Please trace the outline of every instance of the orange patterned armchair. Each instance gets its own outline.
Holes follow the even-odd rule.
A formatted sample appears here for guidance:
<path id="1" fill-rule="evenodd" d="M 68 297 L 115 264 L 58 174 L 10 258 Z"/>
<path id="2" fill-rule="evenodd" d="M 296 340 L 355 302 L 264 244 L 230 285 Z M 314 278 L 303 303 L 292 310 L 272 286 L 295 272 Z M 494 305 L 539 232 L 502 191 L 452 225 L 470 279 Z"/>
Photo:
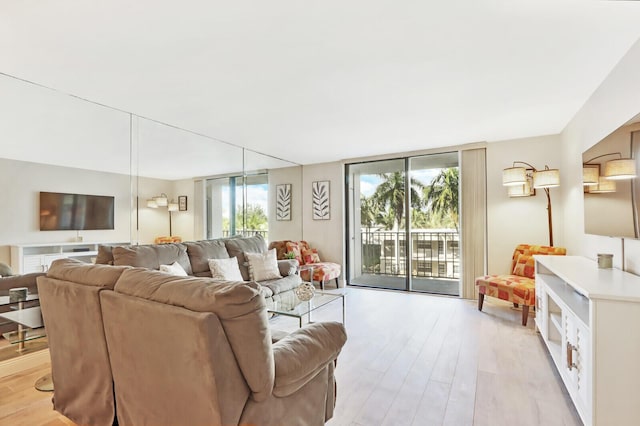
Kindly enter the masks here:
<path id="1" fill-rule="evenodd" d="M 339 264 L 330 262 L 322 262 L 319 257 L 317 250 L 310 247 L 306 241 L 294 242 L 296 241 L 283 240 L 270 242 L 269 249 L 276 248 L 278 260 L 285 259 L 286 253 L 293 253 L 301 268 L 300 273 L 302 280 L 312 282 L 317 281 L 321 284 L 321 289 L 324 290 L 325 283 L 333 279 L 336 281 L 336 288 L 340 287 L 338 279 L 341 273 L 341 267 Z M 303 267 L 308 265 L 308 269 Z M 310 275 L 313 270 L 313 276 Z"/>
<path id="2" fill-rule="evenodd" d="M 511 274 L 507 275 L 487 275 L 476 278 L 475 284 L 478 288 L 478 310 L 482 310 L 485 295 L 512 302 L 516 308 L 521 304 L 523 306 L 522 313 L 522 325 L 526 327 L 528 318 L 529 306 L 535 306 L 535 288 L 534 271 L 535 265 L 533 255 L 566 255 L 566 249 L 561 247 L 555 247 L 521 244 L 516 247 L 512 257 L 511 268 Z"/>

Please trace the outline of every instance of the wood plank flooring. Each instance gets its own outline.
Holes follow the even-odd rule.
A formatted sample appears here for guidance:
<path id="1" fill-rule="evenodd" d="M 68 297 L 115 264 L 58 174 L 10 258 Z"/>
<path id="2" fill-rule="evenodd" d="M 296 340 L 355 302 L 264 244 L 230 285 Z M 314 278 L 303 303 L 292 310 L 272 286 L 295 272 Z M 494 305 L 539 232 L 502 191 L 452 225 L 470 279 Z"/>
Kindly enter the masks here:
<path id="1" fill-rule="evenodd" d="M 336 372 L 338 384 L 338 399 L 335 415 L 328 426 L 415 425 L 581 425 L 580 420 L 538 334 L 534 330 L 532 316 L 527 327 L 520 326 L 521 311 L 491 298 L 486 298 L 483 312 L 478 312 L 474 301 L 388 291 L 347 288 L 347 319 L 348 341 L 340 355 Z M 52 410 L 51 394 L 38 392 L 33 387 L 34 380 L 48 372 L 49 365 L 45 364 L 0 380 L 0 425 L 74 425 Z M 335 302 L 315 312 L 314 320 L 341 320 L 341 303 Z M 278 317 L 271 321 L 274 328 L 289 330 L 297 328 L 297 319 Z"/>

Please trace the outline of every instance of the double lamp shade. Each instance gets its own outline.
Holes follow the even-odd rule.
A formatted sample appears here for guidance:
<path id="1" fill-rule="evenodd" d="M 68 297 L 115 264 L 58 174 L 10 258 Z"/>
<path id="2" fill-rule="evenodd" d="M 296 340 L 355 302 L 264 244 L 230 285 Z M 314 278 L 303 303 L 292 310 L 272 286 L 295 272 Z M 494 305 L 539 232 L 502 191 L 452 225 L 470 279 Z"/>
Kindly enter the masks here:
<path id="1" fill-rule="evenodd" d="M 608 161 L 604 165 L 604 174 L 600 176 L 600 164 L 589 164 L 589 162 L 583 164 L 583 184 L 589 193 L 610 193 L 616 191 L 616 180 L 632 179 L 636 177 L 636 167 L 634 159 L 622 158 Z M 604 154 L 608 156 L 613 154 Z"/>
<path id="2" fill-rule="evenodd" d="M 542 189 L 556 187 L 560 186 L 560 177 L 558 169 L 549 169 L 548 167 L 543 170 L 528 169 L 524 167 L 511 167 L 503 170 L 503 185 L 508 187 L 508 195 L 511 197 L 521 197 L 534 195 L 531 186 L 533 184 L 533 189 Z M 531 182 L 528 173 L 532 173 L 532 183 Z"/>
<path id="3" fill-rule="evenodd" d="M 179 211 L 179 204 L 172 200 L 169 203 L 168 196 L 163 193 L 159 196 L 155 196 L 147 200 L 147 207 L 151 208 L 166 207 L 168 208 L 168 211 Z"/>

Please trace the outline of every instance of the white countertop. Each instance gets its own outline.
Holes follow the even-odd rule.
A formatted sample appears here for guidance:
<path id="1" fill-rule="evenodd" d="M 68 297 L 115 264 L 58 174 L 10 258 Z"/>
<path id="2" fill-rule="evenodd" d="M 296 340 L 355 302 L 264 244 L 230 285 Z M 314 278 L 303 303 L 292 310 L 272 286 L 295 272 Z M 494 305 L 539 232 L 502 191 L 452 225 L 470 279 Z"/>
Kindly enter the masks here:
<path id="1" fill-rule="evenodd" d="M 599 269 L 596 262 L 581 256 L 558 256 L 536 255 L 535 258 L 538 263 L 549 270 L 589 299 L 600 299 L 619 300 L 633 302 L 640 302 L 640 277 L 616 268 L 606 269 Z M 543 273 L 545 271 L 537 271 Z"/>

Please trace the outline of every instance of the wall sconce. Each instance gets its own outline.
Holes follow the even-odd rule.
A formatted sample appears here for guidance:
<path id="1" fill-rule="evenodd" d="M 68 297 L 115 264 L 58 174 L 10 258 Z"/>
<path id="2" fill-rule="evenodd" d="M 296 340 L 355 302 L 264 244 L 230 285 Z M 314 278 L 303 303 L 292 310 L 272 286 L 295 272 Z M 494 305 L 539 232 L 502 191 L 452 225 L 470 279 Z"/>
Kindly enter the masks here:
<path id="1" fill-rule="evenodd" d="M 551 169 L 547 166 L 542 170 L 538 170 L 533 166 L 528 163 L 520 161 L 514 161 L 512 167 L 503 170 L 503 185 L 509 187 L 508 192 L 510 197 L 517 197 L 535 195 L 535 189 L 543 189 L 547 197 L 548 222 L 549 232 L 549 245 L 553 246 L 552 207 L 549 189 L 560 185 L 559 169 Z M 531 185 L 534 190 L 529 189 L 529 195 L 527 195 L 527 184 Z M 516 164 L 521 164 L 528 167 L 516 167 Z M 517 187 L 512 191 L 511 187 Z"/>

